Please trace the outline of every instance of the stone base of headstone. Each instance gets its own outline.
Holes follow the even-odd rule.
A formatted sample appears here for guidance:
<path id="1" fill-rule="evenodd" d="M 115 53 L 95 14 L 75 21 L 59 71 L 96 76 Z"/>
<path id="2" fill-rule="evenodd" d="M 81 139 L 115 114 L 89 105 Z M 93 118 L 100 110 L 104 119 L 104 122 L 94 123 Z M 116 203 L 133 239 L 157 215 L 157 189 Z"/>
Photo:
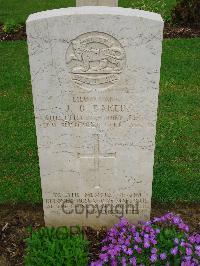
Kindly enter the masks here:
<path id="1" fill-rule="evenodd" d="M 76 5 L 77 7 L 82 6 L 104 6 L 117 7 L 118 5 L 118 0 L 76 0 Z"/>

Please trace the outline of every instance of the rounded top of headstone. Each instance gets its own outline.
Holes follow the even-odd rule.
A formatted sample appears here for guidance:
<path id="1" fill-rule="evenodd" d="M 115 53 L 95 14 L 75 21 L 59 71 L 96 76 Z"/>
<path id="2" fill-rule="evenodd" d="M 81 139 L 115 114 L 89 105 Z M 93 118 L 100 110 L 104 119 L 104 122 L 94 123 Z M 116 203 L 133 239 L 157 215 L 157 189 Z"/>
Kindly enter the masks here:
<path id="1" fill-rule="evenodd" d="M 63 16 L 82 15 L 105 15 L 132 16 L 140 18 L 140 17 L 146 19 L 152 20 L 160 22 L 164 22 L 160 14 L 136 9 L 126 8 L 117 7 L 95 6 L 84 6 L 80 7 L 77 7 L 65 8 L 50 10 L 35 13 L 30 15 L 25 23 L 29 23 L 33 21 L 45 19 L 50 18 Z"/>

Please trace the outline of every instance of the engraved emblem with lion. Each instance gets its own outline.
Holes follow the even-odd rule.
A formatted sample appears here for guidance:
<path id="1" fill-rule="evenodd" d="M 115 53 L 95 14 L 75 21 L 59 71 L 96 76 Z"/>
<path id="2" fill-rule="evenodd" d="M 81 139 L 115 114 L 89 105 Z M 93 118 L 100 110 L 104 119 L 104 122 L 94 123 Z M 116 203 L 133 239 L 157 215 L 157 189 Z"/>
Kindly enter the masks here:
<path id="1" fill-rule="evenodd" d="M 90 87 L 90 82 L 94 88 L 94 80 L 95 80 L 97 87 L 102 87 L 109 86 L 113 84 L 119 79 L 119 74 L 123 71 L 126 62 L 126 58 L 124 49 L 118 41 L 113 37 L 105 33 L 97 32 L 92 32 L 90 33 L 82 34 L 75 39 L 71 41 L 68 49 L 66 55 L 66 63 L 69 69 L 69 72 L 73 75 L 72 79 L 80 86 L 85 87 Z"/>

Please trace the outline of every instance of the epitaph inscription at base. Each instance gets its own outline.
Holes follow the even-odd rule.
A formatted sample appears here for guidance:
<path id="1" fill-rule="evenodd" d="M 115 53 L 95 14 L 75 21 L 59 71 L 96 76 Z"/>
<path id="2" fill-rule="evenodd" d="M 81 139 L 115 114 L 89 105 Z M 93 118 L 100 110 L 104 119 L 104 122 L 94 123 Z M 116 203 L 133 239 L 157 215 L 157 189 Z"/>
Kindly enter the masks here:
<path id="1" fill-rule="evenodd" d="M 56 226 L 63 225 L 78 225 L 97 227 L 105 226 L 110 227 L 123 215 L 136 224 L 140 220 L 148 220 L 150 215 L 155 140 L 161 55 L 161 49 L 163 22 L 158 14 L 129 9 L 102 7 L 83 7 L 49 11 L 31 15 L 27 22 L 27 31 L 35 116 L 44 211 L 46 225 Z"/>

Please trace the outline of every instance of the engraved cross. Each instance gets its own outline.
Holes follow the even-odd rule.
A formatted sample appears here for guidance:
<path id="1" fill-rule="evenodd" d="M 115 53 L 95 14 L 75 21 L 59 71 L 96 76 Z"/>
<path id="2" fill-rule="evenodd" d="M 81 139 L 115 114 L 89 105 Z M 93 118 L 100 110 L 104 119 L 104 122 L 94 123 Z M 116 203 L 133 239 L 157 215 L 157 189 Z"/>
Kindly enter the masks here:
<path id="1" fill-rule="evenodd" d="M 100 141 L 99 134 L 94 134 L 94 146 L 93 153 L 89 154 L 84 154 L 78 153 L 78 158 L 82 158 L 91 159 L 93 160 L 93 166 L 95 166 L 91 169 L 94 171 L 95 184 L 94 188 L 96 188 L 96 189 L 100 188 L 100 176 L 98 176 L 100 168 L 100 160 L 103 159 L 109 159 L 116 158 L 116 152 L 114 153 L 101 153 L 100 150 Z"/>
<path id="2" fill-rule="evenodd" d="M 94 163 L 94 170 L 98 170 L 99 169 L 99 165 L 100 159 L 111 158 L 116 158 L 116 152 L 114 153 L 106 153 L 108 154 L 102 153 L 100 151 L 100 141 L 99 134 L 93 134 L 94 138 L 95 138 L 94 147 L 94 152 L 91 154 L 84 154 L 78 153 L 78 158 L 89 158 L 93 159 Z"/>

